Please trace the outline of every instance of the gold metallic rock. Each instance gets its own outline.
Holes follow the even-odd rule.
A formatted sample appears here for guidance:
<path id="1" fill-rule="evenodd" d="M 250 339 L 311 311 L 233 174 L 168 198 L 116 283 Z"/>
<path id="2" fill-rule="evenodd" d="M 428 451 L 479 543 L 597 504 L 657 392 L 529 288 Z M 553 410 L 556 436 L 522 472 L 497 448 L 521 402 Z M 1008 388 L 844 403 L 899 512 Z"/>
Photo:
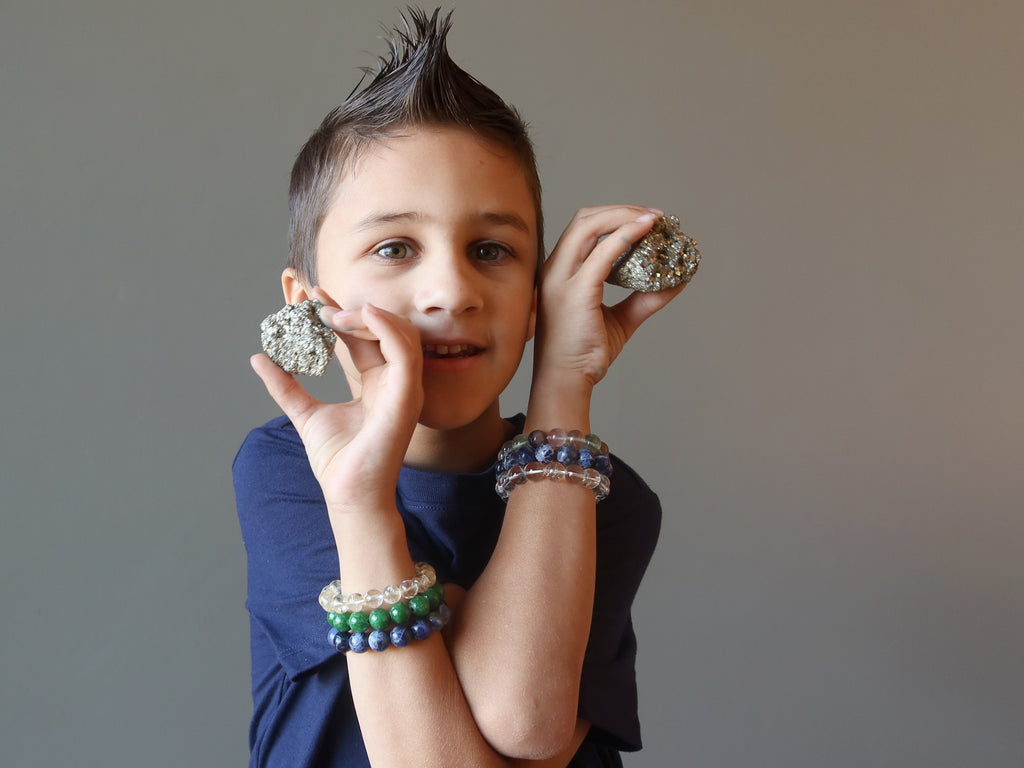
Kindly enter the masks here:
<path id="1" fill-rule="evenodd" d="M 679 220 L 674 216 L 663 216 L 657 220 L 647 234 L 616 260 L 606 282 L 642 292 L 652 292 L 672 288 L 690 281 L 697 270 L 701 259 L 696 240 L 683 233 L 679 227 Z"/>
<path id="2" fill-rule="evenodd" d="M 277 312 L 265 318 L 261 324 L 261 340 L 264 351 L 279 366 L 288 373 L 323 376 L 332 357 L 337 335 L 320 320 L 319 311 L 323 305 L 319 301 L 311 299 L 295 304 L 289 304 Z"/>

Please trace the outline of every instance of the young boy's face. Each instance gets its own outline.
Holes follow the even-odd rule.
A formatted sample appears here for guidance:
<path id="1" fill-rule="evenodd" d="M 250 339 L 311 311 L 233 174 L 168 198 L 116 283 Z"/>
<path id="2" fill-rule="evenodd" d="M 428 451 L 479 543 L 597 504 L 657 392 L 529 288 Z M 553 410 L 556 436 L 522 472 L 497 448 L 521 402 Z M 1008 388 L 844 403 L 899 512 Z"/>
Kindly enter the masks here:
<path id="1" fill-rule="evenodd" d="M 368 302 L 410 319 L 423 338 L 425 403 L 420 423 L 446 430 L 466 425 L 496 409 L 497 398 L 514 374 L 534 326 L 536 302 L 537 226 L 533 199 L 519 163 L 511 152 L 462 128 L 414 128 L 408 135 L 372 145 L 356 162 L 341 184 L 319 234 L 317 260 L 319 285 L 341 308 L 354 309 Z M 355 373 L 340 344 L 343 365 L 355 392 L 359 391 Z"/>

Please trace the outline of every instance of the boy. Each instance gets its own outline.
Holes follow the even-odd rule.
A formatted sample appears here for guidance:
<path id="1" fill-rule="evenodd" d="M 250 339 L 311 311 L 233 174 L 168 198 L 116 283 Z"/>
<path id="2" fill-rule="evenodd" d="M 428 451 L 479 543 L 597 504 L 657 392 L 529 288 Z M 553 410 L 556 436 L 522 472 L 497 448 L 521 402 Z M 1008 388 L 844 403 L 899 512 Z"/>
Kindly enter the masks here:
<path id="1" fill-rule="evenodd" d="M 610 467 L 582 458 L 590 423 L 590 394 L 633 331 L 681 290 L 631 295 L 614 307 L 602 306 L 602 282 L 620 252 L 647 232 L 660 211 L 636 206 L 609 206 L 580 210 L 544 264 L 540 193 L 532 148 L 519 114 L 450 61 L 444 45 L 450 21 L 413 10 L 372 82 L 331 113 L 299 154 L 291 177 L 291 260 L 281 280 L 289 304 L 315 297 L 325 305 L 320 317 L 340 336 L 337 347 L 354 399 L 347 403 L 320 403 L 262 354 L 252 364 L 285 415 L 250 433 L 233 464 L 240 520 L 248 554 L 254 709 L 250 740 L 252 766 L 621 765 L 618 751 L 640 748 L 634 675 L 635 643 L 628 611 L 657 539 L 661 505 L 642 480 L 616 458 L 613 492 L 595 507 L 609 482 Z M 340 572 L 347 593 L 395 592 L 397 605 L 416 606 L 400 587 L 425 573 L 415 560 L 434 566 L 447 603 L 418 624 L 389 619 L 387 609 L 331 613 L 332 631 L 315 595 Z M 506 483 L 507 506 L 495 492 L 495 456 L 512 435 L 542 430 L 530 451 L 531 482 Z M 535 366 L 528 413 L 505 421 L 497 402 L 536 330 Z M 580 466 L 557 463 L 548 454 L 567 445 Z M 388 626 L 373 630 L 365 624 L 380 612 Z"/>

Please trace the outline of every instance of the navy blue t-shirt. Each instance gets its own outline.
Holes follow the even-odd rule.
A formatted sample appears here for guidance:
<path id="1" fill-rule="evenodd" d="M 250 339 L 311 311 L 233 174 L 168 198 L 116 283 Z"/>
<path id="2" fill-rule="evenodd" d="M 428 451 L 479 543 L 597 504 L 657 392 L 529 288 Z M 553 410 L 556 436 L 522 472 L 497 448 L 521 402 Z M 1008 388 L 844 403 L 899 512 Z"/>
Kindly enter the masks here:
<path id="1" fill-rule="evenodd" d="M 323 585 L 339 577 L 337 552 L 323 497 L 297 432 L 284 416 L 250 432 L 234 460 L 233 471 L 239 519 L 248 558 L 248 609 L 250 613 L 253 711 L 249 737 L 252 768 L 369 766 L 352 701 L 345 658 L 328 642 L 326 616 L 316 600 Z M 579 715 L 593 724 L 571 767 L 620 766 L 619 750 L 634 751 L 641 747 L 635 678 L 636 642 L 629 609 L 655 547 L 662 513 L 656 494 L 625 464 L 615 457 L 610 496 L 597 505 L 597 569 L 593 620 L 581 680 Z M 470 588 L 484 569 L 494 549 L 503 520 L 504 504 L 494 491 L 495 469 L 478 474 L 445 474 L 402 468 L 395 498 L 404 521 L 412 559 L 432 563 L 441 581 Z M 521 431 L 523 415 L 513 420 Z"/>

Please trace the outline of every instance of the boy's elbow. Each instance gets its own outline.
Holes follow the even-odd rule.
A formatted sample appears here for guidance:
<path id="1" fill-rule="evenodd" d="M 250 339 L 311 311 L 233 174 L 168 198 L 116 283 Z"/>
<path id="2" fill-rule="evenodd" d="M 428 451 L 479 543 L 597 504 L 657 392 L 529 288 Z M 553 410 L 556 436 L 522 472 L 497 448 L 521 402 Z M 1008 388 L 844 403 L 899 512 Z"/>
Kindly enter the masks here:
<path id="1" fill-rule="evenodd" d="M 510 706 L 508 702 L 497 701 L 489 702 L 483 711 L 478 714 L 477 723 L 483 735 L 494 750 L 507 757 L 516 759 L 541 760 L 550 758 L 564 751 L 572 739 L 577 724 L 576 701 L 560 702 L 554 707 L 550 701 L 529 700 L 529 696 Z"/>

